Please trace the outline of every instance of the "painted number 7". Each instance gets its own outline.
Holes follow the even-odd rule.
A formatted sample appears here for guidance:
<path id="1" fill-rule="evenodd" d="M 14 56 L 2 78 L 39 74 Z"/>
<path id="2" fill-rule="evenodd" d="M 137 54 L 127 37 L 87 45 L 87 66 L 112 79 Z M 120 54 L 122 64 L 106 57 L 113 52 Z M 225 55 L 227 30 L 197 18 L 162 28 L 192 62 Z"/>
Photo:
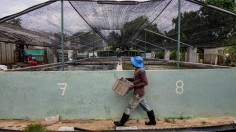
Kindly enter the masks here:
<path id="1" fill-rule="evenodd" d="M 67 83 L 59 83 L 57 84 L 65 87 L 61 87 L 60 90 L 63 90 L 62 95 L 63 96 L 64 96 L 67 85 Z"/>

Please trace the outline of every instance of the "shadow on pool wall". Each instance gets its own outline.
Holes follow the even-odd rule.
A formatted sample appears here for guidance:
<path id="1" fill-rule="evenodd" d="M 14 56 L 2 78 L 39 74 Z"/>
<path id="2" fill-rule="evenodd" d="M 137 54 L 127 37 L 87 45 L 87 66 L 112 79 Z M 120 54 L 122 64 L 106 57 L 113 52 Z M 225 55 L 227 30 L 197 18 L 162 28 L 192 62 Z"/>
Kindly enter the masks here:
<path id="1" fill-rule="evenodd" d="M 112 87 L 116 80 L 121 77 L 133 77 L 133 71 L 126 71 L 98 71 L 94 72 L 86 71 L 73 71 L 47 72 L 41 71 L 29 72 L 0 72 L 0 105 L 0 119 L 43 119 L 49 116 L 56 115 L 60 115 L 64 119 L 115 119 L 120 118 L 120 114 L 124 111 L 127 105 L 127 101 L 132 96 L 132 91 L 123 97 L 112 91 Z M 236 69 L 217 69 L 193 70 L 148 70 L 146 71 L 149 82 L 146 91 L 146 97 L 156 113 L 158 118 L 183 118 L 206 117 L 236 117 L 236 95 L 235 97 L 236 90 L 235 88 L 236 84 Z M 131 118 L 140 119 L 147 118 L 145 113 L 139 108 L 131 116 Z"/>

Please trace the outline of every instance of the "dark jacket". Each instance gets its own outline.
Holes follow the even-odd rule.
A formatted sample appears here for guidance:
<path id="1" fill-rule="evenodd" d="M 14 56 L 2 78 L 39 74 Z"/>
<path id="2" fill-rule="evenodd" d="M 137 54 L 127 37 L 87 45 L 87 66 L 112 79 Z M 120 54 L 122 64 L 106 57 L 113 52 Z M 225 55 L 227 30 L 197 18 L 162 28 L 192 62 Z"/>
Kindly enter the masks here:
<path id="1" fill-rule="evenodd" d="M 147 84 L 148 86 L 148 82 L 145 71 L 140 68 L 136 68 L 134 74 L 134 78 L 127 78 L 127 80 L 132 81 L 133 81 L 133 86 L 134 84 L 133 89 L 134 87 L 134 93 L 132 94 L 137 95 L 138 93 L 139 97 L 145 96 L 144 95 L 145 93 L 144 88 Z"/>

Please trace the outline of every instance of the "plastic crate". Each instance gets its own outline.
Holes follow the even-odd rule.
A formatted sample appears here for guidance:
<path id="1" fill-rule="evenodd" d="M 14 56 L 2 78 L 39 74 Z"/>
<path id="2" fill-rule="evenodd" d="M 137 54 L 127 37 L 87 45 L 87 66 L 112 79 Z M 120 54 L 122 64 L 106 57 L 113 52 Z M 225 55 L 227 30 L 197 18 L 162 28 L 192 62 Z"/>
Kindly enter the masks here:
<path id="1" fill-rule="evenodd" d="M 129 86 L 132 85 L 133 85 L 133 83 L 124 78 L 120 78 L 122 79 L 117 79 L 117 80 L 114 85 L 113 84 L 112 90 L 119 94 L 119 95 L 124 96 L 128 93 L 129 89 Z"/>

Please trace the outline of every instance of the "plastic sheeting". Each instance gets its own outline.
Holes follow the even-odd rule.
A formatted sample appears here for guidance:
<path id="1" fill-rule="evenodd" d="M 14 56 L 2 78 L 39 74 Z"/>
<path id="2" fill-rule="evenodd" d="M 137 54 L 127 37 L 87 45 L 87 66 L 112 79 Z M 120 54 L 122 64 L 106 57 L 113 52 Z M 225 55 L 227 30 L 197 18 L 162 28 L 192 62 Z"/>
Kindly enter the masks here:
<path id="1" fill-rule="evenodd" d="M 145 43 L 142 41 L 147 41 L 146 47 L 153 50 L 172 49 L 177 47 L 177 42 L 167 38 L 169 37 L 176 40 L 177 40 L 177 30 L 176 21 L 178 13 L 178 0 L 157 0 L 136 2 L 135 4 L 102 4 L 96 1 L 89 1 L 80 0 L 76 1 L 64 1 L 64 28 L 65 42 L 70 46 L 74 47 L 79 50 L 90 50 L 101 49 L 109 45 L 113 45 L 117 46 L 122 45 L 131 46 L 132 44 L 139 45 L 135 48 L 141 47 L 139 48 L 145 47 Z M 190 0 L 181 0 L 181 11 L 182 15 L 181 28 L 181 41 L 189 45 L 181 44 L 181 47 L 195 46 L 198 47 L 215 47 L 232 45 L 235 37 L 236 37 L 236 22 L 235 17 L 189 1 Z M 50 4 L 44 5 L 40 8 L 31 11 L 14 18 L 15 19 L 19 19 L 21 27 L 28 30 L 47 34 L 52 41 L 52 45 L 60 45 L 61 25 L 61 1 L 56 1 Z M 146 29 L 158 33 L 156 34 L 143 30 Z M 217 16 L 220 19 L 212 19 Z M 191 20 L 188 18 L 196 18 L 196 19 Z M 13 21 L 8 20 L 8 24 Z M 220 25 L 213 25 L 216 23 Z"/>

